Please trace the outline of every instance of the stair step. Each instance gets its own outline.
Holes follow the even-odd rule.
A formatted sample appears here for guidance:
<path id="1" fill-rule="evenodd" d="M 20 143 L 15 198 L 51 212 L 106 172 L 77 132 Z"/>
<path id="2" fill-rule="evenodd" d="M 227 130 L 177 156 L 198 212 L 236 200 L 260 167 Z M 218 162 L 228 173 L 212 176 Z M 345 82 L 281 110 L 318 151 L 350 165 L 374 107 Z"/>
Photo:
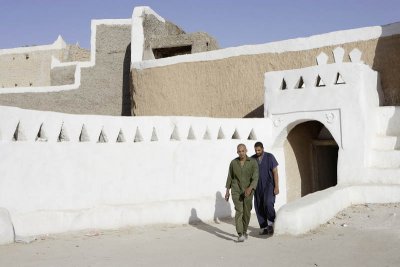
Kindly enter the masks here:
<path id="1" fill-rule="evenodd" d="M 400 184 L 400 168 L 369 168 L 367 178 L 365 182 L 372 183 L 393 184 Z"/>
<path id="2" fill-rule="evenodd" d="M 400 138 L 397 136 L 375 136 L 377 137 L 373 138 L 372 144 L 372 148 L 378 150 L 391 150 L 400 149 Z"/>
<path id="3" fill-rule="evenodd" d="M 377 108 L 376 116 L 377 120 L 377 124 L 378 128 L 377 127 L 378 134 L 385 135 L 396 136 L 400 136 L 400 106 L 387 106 L 385 107 L 381 107 Z"/>
<path id="4" fill-rule="evenodd" d="M 370 157 L 370 167 L 375 168 L 400 168 L 400 150 L 373 150 Z"/>

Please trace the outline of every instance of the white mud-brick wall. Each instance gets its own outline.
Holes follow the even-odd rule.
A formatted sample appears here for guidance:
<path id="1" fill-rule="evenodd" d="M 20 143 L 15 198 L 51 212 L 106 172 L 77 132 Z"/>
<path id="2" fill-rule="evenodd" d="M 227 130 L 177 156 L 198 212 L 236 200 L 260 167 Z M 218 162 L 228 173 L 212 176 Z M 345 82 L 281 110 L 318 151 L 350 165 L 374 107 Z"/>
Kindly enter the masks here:
<path id="1" fill-rule="evenodd" d="M 284 206 L 279 210 L 276 223 L 276 233 L 302 234 L 314 228 L 332 218 L 336 213 L 350 205 L 371 202 L 383 203 L 388 202 L 396 202 L 400 200 L 400 185 L 374 184 L 368 179 L 370 154 L 373 153 L 370 148 L 376 131 L 376 110 L 380 104 L 381 94 L 379 75 L 368 66 L 360 62 L 361 52 L 357 49 L 350 51 L 351 63 L 342 63 L 344 51 L 339 47 L 333 51 L 335 60 L 334 64 L 326 64 L 327 56 L 322 53 L 317 59 L 318 66 L 295 70 L 266 73 L 265 78 L 265 116 L 272 120 L 272 136 L 274 148 L 281 147 L 289 132 L 297 125 L 306 121 L 319 121 L 329 130 L 339 147 L 337 171 L 337 186 L 311 194 Z"/>
<path id="2" fill-rule="evenodd" d="M 187 223 L 194 210 L 200 220 L 211 220 L 232 215 L 234 211 L 233 206 L 223 200 L 223 196 L 229 163 L 236 155 L 236 146 L 240 143 L 245 143 L 249 150 L 249 155 L 253 154 L 253 146 L 256 141 L 263 141 L 269 150 L 271 124 L 268 119 L 221 119 L 186 117 L 117 117 L 63 114 L 2 107 L 0 111 L 0 137 L 1 141 L 0 166 L 0 206 L 8 210 L 17 235 L 21 236 L 60 232 L 91 228 L 114 228 L 130 225 L 138 225 L 160 223 Z M 281 207 L 285 202 L 285 187 L 283 183 L 277 205 Z M 272 151 L 284 167 L 284 159 L 280 150 Z"/>

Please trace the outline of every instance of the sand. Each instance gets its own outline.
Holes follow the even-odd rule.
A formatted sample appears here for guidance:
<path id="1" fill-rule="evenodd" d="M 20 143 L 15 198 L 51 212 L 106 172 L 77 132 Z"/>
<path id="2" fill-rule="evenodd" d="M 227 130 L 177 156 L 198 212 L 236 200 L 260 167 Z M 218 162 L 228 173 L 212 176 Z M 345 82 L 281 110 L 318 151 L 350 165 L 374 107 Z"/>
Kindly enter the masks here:
<path id="1" fill-rule="evenodd" d="M 38 237 L 36 241 L 29 243 L 16 243 L 9 245 L 0 246 L 0 266 L 364 266 L 400 266 L 400 203 L 392 204 L 370 204 L 353 206 L 341 212 L 326 224 L 306 234 L 299 236 L 291 236 L 285 235 L 269 237 L 257 235 L 259 231 L 255 215 L 250 222 L 250 238 L 243 243 L 237 243 L 232 219 L 217 220 L 216 222 L 201 222 L 185 225 L 163 225 L 140 227 L 133 227 L 116 230 L 90 230 L 78 232 Z"/>

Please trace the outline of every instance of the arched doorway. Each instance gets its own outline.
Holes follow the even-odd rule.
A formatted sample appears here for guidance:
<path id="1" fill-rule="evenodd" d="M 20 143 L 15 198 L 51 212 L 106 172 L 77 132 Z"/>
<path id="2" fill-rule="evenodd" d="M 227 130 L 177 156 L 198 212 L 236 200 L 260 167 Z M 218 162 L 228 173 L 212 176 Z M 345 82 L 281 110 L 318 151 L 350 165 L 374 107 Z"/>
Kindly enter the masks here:
<path id="1" fill-rule="evenodd" d="M 317 121 L 307 121 L 296 126 L 290 131 L 284 144 L 286 168 L 287 200 L 289 202 L 304 196 L 310 193 L 328 188 L 337 184 L 337 170 L 338 146 L 328 129 L 321 123 Z"/>

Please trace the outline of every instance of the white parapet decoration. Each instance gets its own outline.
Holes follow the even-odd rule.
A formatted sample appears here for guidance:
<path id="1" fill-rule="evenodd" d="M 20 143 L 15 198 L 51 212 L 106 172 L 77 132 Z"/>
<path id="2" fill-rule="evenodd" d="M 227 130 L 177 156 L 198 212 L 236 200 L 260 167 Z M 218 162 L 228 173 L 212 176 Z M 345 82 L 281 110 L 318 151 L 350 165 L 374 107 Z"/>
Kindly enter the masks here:
<path id="1" fill-rule="evenodd" d="M 21 141 L 38 142 L 64 142 L 77 143 L 81 142 L 100 143 L 132 142 L 173 141 L 235 140 L 257 140 L 257 136 L 268 138 L 271 127 L 270 121 L 265 119 L 235 119 L 217 118 L 152 116 L 132 117 L 122 117 L 87 115 L 78 115 L 38 111 L 2 106 L 0 110 L 0 142 L 17 142 Z M 124 136 L 123 140 L 118 140 L 119 135 Z M 98 141 L 105 136 L 106 140 Z"/>
<path id="2" fill-rule="evenodd" d="M 51 44 L 45 45 L 30 46 L 26 47 L 22 47 L 6 49 L 0 49 L 0 55 L 15 54 L 22 54 L 40 51 L 57 50 L 63 49 L 67 47 L 67 45 L 63 39 L 61 35 L 59 35 L 55 41 Z"/>
<path id="3" fill-rule="evenodd" d="M 255 141 L 263 141 L 269 151 L 271 124 L 270 119 L 230 119 L 187 117 L 121 117 L 86 115 L 76 115 L 19 109 L 10 107 L 0 107 L 0 201 L 0 206 L 8 209 L 17 236 L 24 236 L 60 232 L 92 228 L 115 228 L 131 225 L 138 225 L 160 223 L 188 223 L 193 208 L 197 213 L 199 219 L 206 220 L 230 215 L 234 212 L 233 205 L 222 200 L 230 160 L 236 157 L 236 146 L 240 143 L 246 144 L 249 150 L 248 155 L 252 155 Z M 285 182 L 282 178 L 282 193 L 277 200 L 278 207 L 286 203 Z M 282 167 L 284 160 L 282 150 L 273 151 Z M 280 175 L 284 176 L 284 166 Z"/>
<path id="4" fill-rule="evenodd" d="M 312 120 L 319 121 L 329 130 L 339 147 L 337 171 L 338 175 L 338 185 L 328 189 L 310 194 L 296 201 L 285 205 L 278 211 L 275 230 L 277 234 L 302 234 L 326 222 L 341 210 L 353 204 L 357 204 L 374 202 L 379 203 L 396 202 L 400 201 L 400 172 L 393 169 L 383 169 L 399 165 L 398 155 L 397 151 L 374 151 L 370 148 L 374 146 L 392 149 L 396 148 L 397 137 L 391 137 L 378 141 L 371 142 L 376 138 L 375 134 L 400 134 L 400 128 L 397 123 L 400 117 L 398 110 L 390 107 L 378 109 L 381 98 L 381 91 L 379 75 L 368 66 L 361 63 L 361 52 L 357 49 L 353 49 L 350 53 L 350 59 L 354 62 L 342 63 L 345 52 L 342 48 L 335 48 L 333 52 L 335 64 L 326 64 L 326 55 L 322 53 L 317 58 L 318 66 L 292 70 L 265 73 L 265 117 L 272 119 L 272 139 L 275 143 L 271 146 L 276 149 L 281 147 L 290 130 L 300 123 Z M 369 169 L 371 160 L 379 165 L 382 169 Z"/>
<path id="5" fill-rule="evenodd" d="M 288 133 L 299 123 L 310 120 L 316 120 L 322 123 L 331 133 L 339 147 L 338 172 L 338 184 L 362 182 L 365 175 L 366 165 L 371 138 L 374 133 L 374 108 L 379 106 L 380 100 L 380 85 L 379 74 L 363 63 L 341 62 L 344 52 L 337 47 L 334 51 L 336 61 L 342 63 L 326 64 L 300 69 L 265 73 L 265 117 L 271 118 L 273 123 L 272 138 L 275 142 L 274 146 L 281 146 Z M 351 166 L 348 162 L 352 162 Z"/>

